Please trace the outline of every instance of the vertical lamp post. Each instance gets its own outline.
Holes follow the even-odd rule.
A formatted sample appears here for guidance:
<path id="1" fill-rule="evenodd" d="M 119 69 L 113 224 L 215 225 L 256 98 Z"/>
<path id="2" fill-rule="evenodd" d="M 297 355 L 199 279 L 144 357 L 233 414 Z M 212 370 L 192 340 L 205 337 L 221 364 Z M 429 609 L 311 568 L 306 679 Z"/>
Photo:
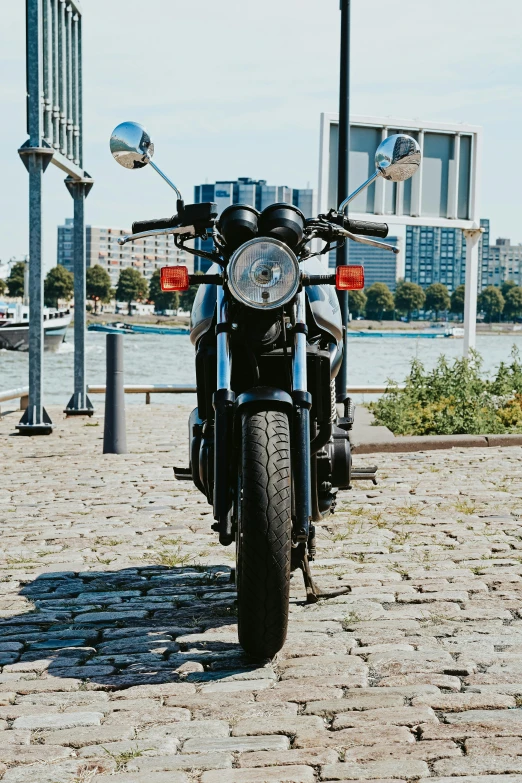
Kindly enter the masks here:
<path id="1" fill-rule="evenodd" d="M 32 435 L 52 433 L 52 422 L 43 405 L 43 358 L 44 340 L 42 250 L 42 184 L 43 174 L 53 158 L 53 150 L 42 143 L 43 133 L 42 113 L 40 109 L 40 99 L 42 80 L 42 66 L 40 54 L 40 45 L 42 30 L 42 20 L 38 0 L 27 0 L 27 44 L 27 127 L 29 139 L 19 150 L 19 154 L 29 173 L 29 284 L 30 309 L 29 330 L 29 398 L 28 405 L 17 428 L 21 434 Z"/>
<path id="2" fill-rule="evenodd" d="M 64 412 L 67 416 L 76 415 L 92 415 L 94 411 L 92 404 L 87 396 L 86 383 L 85 348 L 86 324 L 86 267 L 85 250 L 84 207 L 85 199 L 92 187 L 92 180 L 86 179 L 76 180 L 68 176 L 64 182 L 74 201 L 73 254 L 74 268 L 74 342 L 75 346 L 74 357 L 74 392 Z"/>
<path id="3" fill-rule="evenodd" d="M 341 0 L 340 4 L 341 12 L 341 45 L 340 68 L 339 135 L 338 176 L 338 203 L 342 202 L 349 194 L 349 160 L 350 138 L 350 0 Z M 348 377 L 347 332 L 349 313 L 348 291 L 337 291 L 343 325 L 343 355 L 342 364 L 336 379 L 336 394 L 337 402 L 343 402 L 347 394 Z M 344 246 L 337 249 L 337 266 L 349 264 L 348 246 L 346 242 Z"/>
<path id="4" fill-rule="evenodd" d="M 22 435 L 51 434 L 53 426 L 43 404 L 43 361 L 44 339 L 42 245 L 42 175 L 51 162 L 68 175 L 65 182 L 74 200 L 75 383 L 73 396 L 66 409 L 67 414 L 92 414 L 92 407 L 86 395 L 85 366 L 85 290 L 84 201 L 94 182 L 83 169 L 82 138 L 82 78 L 81 35 L 82 13 L 79 0 L 26 0 L 27 129 L 29 138 L 18 151 L 29 173 L 29 404 L 17 428 Z"/>

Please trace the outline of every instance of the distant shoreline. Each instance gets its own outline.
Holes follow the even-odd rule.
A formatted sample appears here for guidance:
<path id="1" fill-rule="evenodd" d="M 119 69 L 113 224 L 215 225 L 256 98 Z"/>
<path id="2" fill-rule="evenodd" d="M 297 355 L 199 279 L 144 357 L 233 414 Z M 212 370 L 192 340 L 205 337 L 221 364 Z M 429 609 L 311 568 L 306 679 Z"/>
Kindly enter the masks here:
<path id="1" fill-rule="evenodd" d="M 437 322 L 420 320 L 407 323 L 400 321 L 394 321 L 352 320 L 348 326 L 348 332 L 377 331 L 377 332 L 402 331 L 408 332 L 413 331 L 441 331 L 455 327 L 462 327 L 463 323 L 453 321 L 445 322 L 441 321 Z M 511 334 L 522 334 L 522 324 L 504 323 L 497 323 L 487 324 L 481 322 L 476 325 L 478 335 Z"/>

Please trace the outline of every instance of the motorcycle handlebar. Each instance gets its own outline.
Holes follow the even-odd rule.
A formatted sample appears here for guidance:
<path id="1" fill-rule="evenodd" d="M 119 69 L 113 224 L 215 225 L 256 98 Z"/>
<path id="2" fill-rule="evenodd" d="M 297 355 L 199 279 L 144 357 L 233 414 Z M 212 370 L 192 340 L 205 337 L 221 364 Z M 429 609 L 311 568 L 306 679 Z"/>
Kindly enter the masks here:
<path id="1" fill-rule="evenodd" d="M 132 234 L 134 234 L 161 229 L 175 228 L 180 224 L 178 216 L 176 215 L 169 218 L 143 221 L 137 221 L 132 224 Z"/>
<path id="2" fill-rule="evenodd" d="M 368 221 L 352 220 L 333 210 L 331 210 L 326 217 L 328 221 L 340 226 L 354 234 L 361 236 L 366 236 L 382 238 L 387 238 L 389 229 L 387 223 L 377 223 Z"/>
<path id="3" fill-rule="evenodd" d="M 374 223 L 365 221 L 351 220 L 345 217 L 343 226 L 352 233 L 359 235 L 382 238 L 386 238 L 389 232 L 388 225 L 384 223 Z"/>

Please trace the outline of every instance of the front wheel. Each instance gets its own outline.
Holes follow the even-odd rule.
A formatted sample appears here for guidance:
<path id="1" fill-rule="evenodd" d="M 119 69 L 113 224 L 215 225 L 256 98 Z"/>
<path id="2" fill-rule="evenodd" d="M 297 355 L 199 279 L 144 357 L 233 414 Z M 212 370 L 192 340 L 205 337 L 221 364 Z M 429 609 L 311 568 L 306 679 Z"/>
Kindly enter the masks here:
<path id="1" fill-rule="evenodd" d="M 286 637 L 288 621 L 291 554 L 291 494 L 290 439 L 288 417 L 285 413 L 276 411 L 244 412 L 242 418 L 241 471 L 238 510 L 237 560 L 238 620 L 239 643 L 248 654 L 258 658 L 271 658 L 283 647 Z"/>

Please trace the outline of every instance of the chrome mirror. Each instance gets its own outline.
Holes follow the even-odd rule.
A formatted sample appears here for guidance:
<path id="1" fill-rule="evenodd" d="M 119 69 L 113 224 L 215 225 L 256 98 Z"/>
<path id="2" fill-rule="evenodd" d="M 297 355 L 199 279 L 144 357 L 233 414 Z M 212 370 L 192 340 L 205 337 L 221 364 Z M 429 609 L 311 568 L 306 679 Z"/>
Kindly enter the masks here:
<path id="1" fill-rule="evenodd" d="M 141 168 L 147 165 L 150 161 L 154 152 L 154 147 L 149 135 L 144 127 L 138 123 L 132 122 L 124 122 L 117 126 L 112 133 L 110 140 L 110 150 L 115 160 L 123 167 L 129 169 L 134 169 Z"/>
<path id="2" fill-rule="evenodd" d="M 420 147 L 415 139 L 405 134 L 394 134 L 383 140 L 376 151 L 375 160 L 375 165 L 378 172 L 385 179 L 396 182 L 408 180 L 418 170 L 421 160 Z"/>
<path id="3" fill-rule="evenodd" d="M 139 169 L 149 164 L 167 183 L 176 193 L 178 200 L 182 200 L 181 193 L 175 185 L 159 168 L 152 160 L 154 152 L 154 146 L 146 129 L 139 123 L 129 121 L 122 123 L 115 128 L 110 139 L 110 147 L 111 153 L 116 161 L 126 169 Z"/>
<path id="4" fill-rule="evenodd" d="M 339 213 L 343 213 L 347 205 L 358 195 L 376 180 L 380 176 L 387 180 L 395 182 L 404 181 L 412 177 L 419 168 L 421 161 L 421 153 L 419 145 L 415 139 L 405 134 L 394 134 L 383 140 L 376 151 L 375 158 L 376 172 L 370 176 L 368 180 L 347 197 L 338 208 Z"/>

